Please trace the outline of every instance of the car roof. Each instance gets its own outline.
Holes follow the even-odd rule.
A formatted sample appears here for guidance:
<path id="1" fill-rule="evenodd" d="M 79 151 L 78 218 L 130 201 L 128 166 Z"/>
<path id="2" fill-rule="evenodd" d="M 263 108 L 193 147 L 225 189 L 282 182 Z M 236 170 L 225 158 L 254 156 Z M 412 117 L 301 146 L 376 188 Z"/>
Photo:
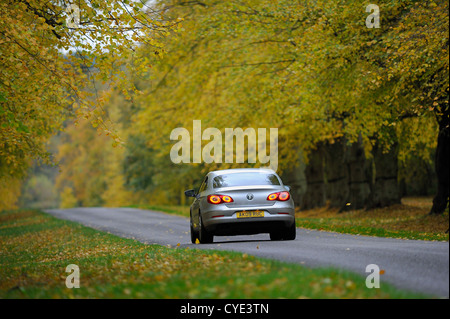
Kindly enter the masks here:
<path id="1" fill-rule="evenodd" d="M 207 174 L 210 175 L 217 176 L 227 174 L 242 173 L 253 172 L 257 172 L 265 174 L 277 174 L 272 169 L 264 168 L 238 168 L 234 169 L 229 169 L 212 171 Z"/>

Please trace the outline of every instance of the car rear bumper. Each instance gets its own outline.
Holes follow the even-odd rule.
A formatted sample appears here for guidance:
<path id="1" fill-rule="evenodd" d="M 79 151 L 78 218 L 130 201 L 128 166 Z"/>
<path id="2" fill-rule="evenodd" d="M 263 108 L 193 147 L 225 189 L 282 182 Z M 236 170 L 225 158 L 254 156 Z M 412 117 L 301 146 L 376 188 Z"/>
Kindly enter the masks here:
<path id="1" fill-rule="evenodd" d="M 285 203 L 280 202 L 270 207 L 265 206 L 259 207 L 236 207 L 230 208 L 223 206 L 217 210 L 202 212 L 202 221 L 207 231 L 215 235 L 238 235 L 264 233 L 268 233 L 285 229 L 292 225 L 295 221 L 295 210 L 289 202 Z M 256 217 L 238 218 L 237 213 L 244 211 L 262 211 L 265 215 L 262 217 Z"/>

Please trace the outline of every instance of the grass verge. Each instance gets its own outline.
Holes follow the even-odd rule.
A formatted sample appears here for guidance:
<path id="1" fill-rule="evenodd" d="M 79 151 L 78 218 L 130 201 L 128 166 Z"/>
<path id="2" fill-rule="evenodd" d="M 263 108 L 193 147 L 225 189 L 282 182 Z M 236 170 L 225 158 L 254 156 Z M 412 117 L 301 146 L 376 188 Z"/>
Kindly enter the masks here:
<path id="1" fill-rule="evenodd" d="M 440 216 L 432 216 L 428 215 L 432 205 L 432 199 L 423 197 L 412 197 L 408 198 L 403 198 L 401 204 L 389 206 L 389 207 L 366 210 L 362 209 L 358 210 L 350 210 L 346 212 L 339 212 L 338 209 L 331 209 L 326 207 L 296 212 L 297 227 L 353 234 L 408 239 L 447 241 L 449 240 L 449 234 L 445 232 L 449 229 L 449 218 L 448 211 Z"/>
<path id="2" fill-rule="evenodd" d="M 122 238 L 86 227 L 76 223 L 57 219 L 47 214 L 34 210 L 0 211 L 0 298 L 412 298 L 427 297 L 399 290 L 383 283 L 381 289 L 368 289 L 365 285 L 365 278 L 349 272 L 333 269 L 309 269 L 296 264 L 291 264 L 258 258 L 241 253 L 178 248 L 169 248 L 157 245 L 148 245 L 129 239 Z M 65 270 L 69 264 L 77 264 L 80 270 L 80 288 L 74 289 L 66 288 L 65 282 L 68 275 Z"/>

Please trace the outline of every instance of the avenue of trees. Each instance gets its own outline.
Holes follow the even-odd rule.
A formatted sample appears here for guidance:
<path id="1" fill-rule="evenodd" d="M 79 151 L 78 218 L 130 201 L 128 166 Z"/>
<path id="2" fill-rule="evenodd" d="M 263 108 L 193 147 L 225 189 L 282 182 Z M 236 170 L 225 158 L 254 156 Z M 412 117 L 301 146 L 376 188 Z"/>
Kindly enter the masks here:
<path id="1" fill-rule="evenodd" d="M 435 195 L 431 214 L 442 214 L 448 205 L 449 189 L 449 30 L 448 1 L 381 0 L 376 3 L 380 13 L 379 28 L 367 28 L 367 1 L 297 1 L 215 0 L 195 1 L 163 0 L 145 6 L 140 1 L 80 2 L 82 28 L 67 28 L 61 2 L 30 1 L 0 3 L 0 59 L 2 76 L 0 80 L 0 171 L 2 196 L 14 205 L 21 190 L 36 187 L 29 182 L 21 183 L 32 158 L 51 159 L 45 146 L 50 136 L 64 129 L 53 142 L 60 172 L 53 182 L 62 206 L 126 205 L 136 203 L 163 203 L 184 204 L 183 190 L 196 186 L 202 174 L 211 169 L 243 166 L 235 163 L 173 164 L 168 155 L 173 144 L 169 137 L 174 128 L 183 127 L 191 131 L 193 120 L 201 120 L 203 128 L 278 128 L 279 172 L 287 184 L 292 186 L 294 199 L 300 208 L 310 208 L 328 205 L 342 209 L 379 207 L 398 203 L 404 194 Z"/>

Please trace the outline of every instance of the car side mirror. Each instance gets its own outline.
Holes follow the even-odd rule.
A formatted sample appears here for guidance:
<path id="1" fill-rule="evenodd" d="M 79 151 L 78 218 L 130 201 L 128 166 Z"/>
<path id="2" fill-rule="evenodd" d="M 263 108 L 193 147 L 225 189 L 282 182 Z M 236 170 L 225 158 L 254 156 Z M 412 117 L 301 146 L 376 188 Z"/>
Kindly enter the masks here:
<path id="1" fill-rule="evenodd" d="M 286 185 L 283 186 L 290 192 L 291 191 L 291 187 Z"/>
<path id="2" fill-rule="evenodd" d="M 186 197 L 195 197 L 196 195 L 195 190 L 193 189 L 189 189 L 191 190 L 187 190 L 184 192 Z"/>

